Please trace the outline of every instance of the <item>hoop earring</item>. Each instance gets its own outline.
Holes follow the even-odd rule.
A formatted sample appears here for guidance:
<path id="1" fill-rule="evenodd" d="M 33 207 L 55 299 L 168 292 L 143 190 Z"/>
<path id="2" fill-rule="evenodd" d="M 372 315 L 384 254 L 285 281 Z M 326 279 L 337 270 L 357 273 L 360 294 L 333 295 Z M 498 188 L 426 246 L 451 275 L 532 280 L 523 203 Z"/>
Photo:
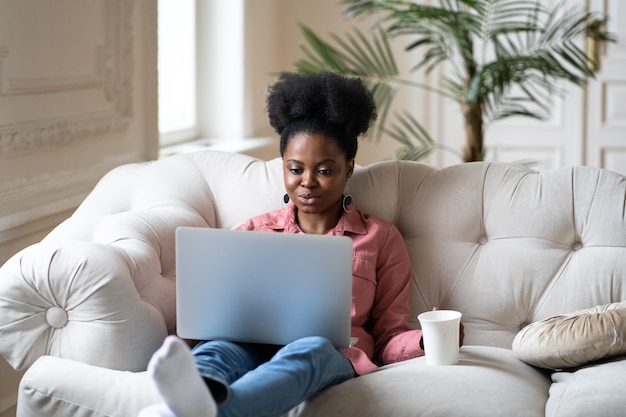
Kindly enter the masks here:
<path id="1" fill-rule="evenodd" d="M 354 208 L 353 206 L 353 202 L 354 200 L 352 196 L 349 192 L 349 178 L 346 183 L 347 188 L 346 193 L 343 197 L 342 201 L 342 205 L 343 209 L 346 213 L 348 213 L 352 212 Z"/>
<path id="2" fill-rule="evenodd" d="M 353 198 L 350 194 L 343 196 L 342 204 L 343 210 L 347 213 L 349 213 L 353 211 L 353 207 L 352 206 L 353 202 Z"/>

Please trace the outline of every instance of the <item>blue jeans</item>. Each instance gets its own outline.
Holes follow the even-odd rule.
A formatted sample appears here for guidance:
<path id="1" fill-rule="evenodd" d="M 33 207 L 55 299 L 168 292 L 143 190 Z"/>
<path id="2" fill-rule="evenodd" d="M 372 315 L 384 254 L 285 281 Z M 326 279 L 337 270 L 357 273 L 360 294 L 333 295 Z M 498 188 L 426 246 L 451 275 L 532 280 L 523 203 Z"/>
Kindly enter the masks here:
<path id="1" fill-rule="evenodd" d="M 204 378 L 218 405 L 218 417 L 237 417 L 250 416 L 263 417 L 280 416 L 316 393 L 332 385 L 338 384 L 355 376 L 351 363 L 327 339 L 320 337 L 307 337 L 295 341 L 283 347 L 270 345 L 235 343 L 223 341 L 211 341 L 198 344 L 192 351 L 200 375 Z"/>

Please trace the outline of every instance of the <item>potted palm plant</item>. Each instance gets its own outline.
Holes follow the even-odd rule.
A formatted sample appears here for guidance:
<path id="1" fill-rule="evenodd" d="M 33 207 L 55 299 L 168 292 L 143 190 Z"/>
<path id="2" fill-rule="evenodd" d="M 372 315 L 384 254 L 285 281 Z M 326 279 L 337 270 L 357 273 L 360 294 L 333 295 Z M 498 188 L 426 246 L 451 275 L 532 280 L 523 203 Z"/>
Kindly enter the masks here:
<path id="1" fill-rule="evenodd" d="M 538 0 L 439 0 L 437 6 L 402 0 L 342 0 L 348 18 L 375 17 L 376 23 L 369 34 L 355 30 L 343 38 L 333 34 L 334 45 L 322 39 L 306 25 L 299 25 L 306 42 L 301 48 L 305 56 L 296 63 L 296 70 L 303 73 L 330 71 L 363 78 L 371 88 L 379 108 L 379 120 L 376 127 L 376 136 L 386 133 L 403 145 L 396 157 L 406 159 L 420 159 L 438 147 L 416 118 L 408 111 L 395 112 L 395 121 L 388 123 L 391 104 L 398 90 L 407 86 L 428 89 L 455 101 L 462 110 L 466 143 L 461 157 L 466 161 L 482 160 L 484 156 L 484 134 L 490 123 L 513 116 L 522 116 L 544 120 L 550 113 L 550 101 L 553 96 L 564 94 L 564 85 L 584 86 L 589 77 L 593 77 L 597 59 L 580 46 L 586 39 L 594 41 L 613 41 L 612 35 L 603 29 L 607 17 L 568 4 L 567 0 L 561 0 L 551 9 Z M 438 68 L 441 80 L 437 86 L 420 83 L 400 76 L 389 40 L 395 37 L 409 38 L 405 50 L 416 55 L 416 64 L 411 71 L 423 71 L 427 74 Z"/>

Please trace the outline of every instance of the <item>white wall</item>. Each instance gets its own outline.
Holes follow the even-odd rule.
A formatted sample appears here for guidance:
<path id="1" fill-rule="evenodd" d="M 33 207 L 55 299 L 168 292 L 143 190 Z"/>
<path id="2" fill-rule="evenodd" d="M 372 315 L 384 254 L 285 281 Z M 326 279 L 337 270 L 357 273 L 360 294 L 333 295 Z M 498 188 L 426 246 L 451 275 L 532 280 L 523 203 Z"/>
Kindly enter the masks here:
<path id="1" fill-rule="evenodd" d="M 43 3 L 33 0 L 0 3 L 0 74 L 2 82 L 0 98 L 0 260 L 5 259 L 15 248 L 55 223 L 77 204 L 104 173 L 120 163 L 150 159 L 157 156 L 156 93 L 156 78 L 155 7 L 151 0 L 92 1 L 64 0 Z"/>
<path id="2" fill-rule="evenodd" d="M 36 0 L 0 1 L 0 264 L 22 247 L 39 240 L 49 229 L 68 216 L 105 172 L 122 163 L 156 158 L 158 154 L 156 82 L 156 2 L 149 0 L 56 0 L 50 3 Z M 19 374 L 11 370 L 4 360 L 0 359 L 0 417 L 12 416 Z"/>
<path id="3" fill-rule="evenodd" d="M 302 57 L 300 46 L 304 41 L 297 24 L 302 23 L 310 27 L 325 40 L 331 41 L 330 34 L 344 35 L 355 27 L 366 33 L 371 27 L 372 21 L 356 20 L 349 20 L 342 14 L 343 9 L 338 0 L 263 0 L 245 0 L 245 25 L 246 29 L 244 53 L 245 69 L 244 75 L 245 85 L 245 134 L 254 137 L 265 136 L 276 137 L 267 120 L 265 109 L 264 96 L 267 86 L 277 80 L 277 72 L 293 70 L 295 62 Z M 360 142 L 357 157 L 357 163 L 364 165 L 387 158 L 399 147 L 398 143 L 388 138 L 384 138 L 378 143 L 374 143 L 373 135 Z M 426 107 L 424 102 L 425 96 L 420 90 L 413 90 L 404 95 L 400 94 L 396 100 L 396 108 L 411 106 Z M 408 55 L 402 53 L 403 42 L 393 42 L 399 68 L 405 76 L 409 76 L 408 69 L 412 63 Z"/>

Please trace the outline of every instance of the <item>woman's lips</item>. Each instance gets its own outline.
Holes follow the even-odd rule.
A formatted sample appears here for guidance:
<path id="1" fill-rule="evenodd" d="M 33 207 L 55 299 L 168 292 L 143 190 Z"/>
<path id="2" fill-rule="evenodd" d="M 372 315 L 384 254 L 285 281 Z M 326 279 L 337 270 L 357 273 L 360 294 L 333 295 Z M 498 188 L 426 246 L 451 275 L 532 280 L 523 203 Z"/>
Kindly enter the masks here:
<path id="1" fill-rule="evenodd" d="M 320 197 L 316 195 L 308 194 L 300 194 L 302 195 L 298 195 L 298 197 L 301 202 L 305 204 L 312 204 L 317 201 Z"/>

